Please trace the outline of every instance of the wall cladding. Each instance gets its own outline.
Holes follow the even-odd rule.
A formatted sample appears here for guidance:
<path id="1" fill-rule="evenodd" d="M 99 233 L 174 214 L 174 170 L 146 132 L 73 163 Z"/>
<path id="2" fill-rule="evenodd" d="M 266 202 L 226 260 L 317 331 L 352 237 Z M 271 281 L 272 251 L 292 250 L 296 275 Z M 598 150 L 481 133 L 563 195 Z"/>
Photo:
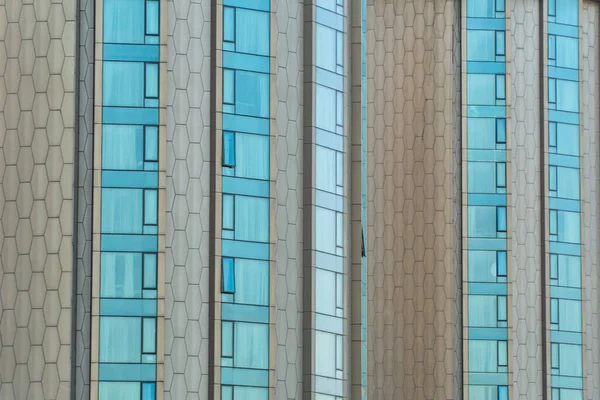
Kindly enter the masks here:
<path id="1" fill-rule="evenodd" d="M 457 169 L 453 146 L 459 146 L 457 123 L 455 85 L 456 74 L 452 54 L 458 35 L 454 30 L 456 6 L 453 1 L 397 1 L 393 3 L 376 0 L 367 5 L 367 46 L 368 202 L 367 220 L 368 296 L 368 399 L 447 399 L 458 395 L 462 369 L 460 357 L 455 354 L 461 339 L 455 321 L 460 320 L 459 259 L 455 252 L 458 219 L 460 215 L 455 206 Z"/>
<path id="2" fill-rule="evenodd" d="M 511 86 L 512 160 L 511 164 L 512 180 L 512 211 L 513 240 L 512 244 L 513 302 L 513 395 L 515 400 L 541 399 L 543 395 L 542 380 L 542 354 L 541 264 L 541 232 L 540 141 L 540 48 L 539 2 L 532 0 L 512 0 L 510 4 L 511 16 L 509 29 L 511 34 Z"/>
<path id="3" fill-rule="evenodd" d="M 0 7 L 0 265 L 0 399 L 63 399 L 69 397 L 70 367 L 72 263 L 74 126 L 75 0 L 53 3 L 49 0 L 23 2 L 19 0 L 5 0 Z"/>
<path id="4" fill-rule="evenodd" d="M 168 0 L 167 116 L 167 203 L 165 331 L 165 400 L 194 399 L 203 399 L 208 397 L 209 269 L 210 139 L 210 69 L 211 33 L 210 28 L 211 0 Z"/>

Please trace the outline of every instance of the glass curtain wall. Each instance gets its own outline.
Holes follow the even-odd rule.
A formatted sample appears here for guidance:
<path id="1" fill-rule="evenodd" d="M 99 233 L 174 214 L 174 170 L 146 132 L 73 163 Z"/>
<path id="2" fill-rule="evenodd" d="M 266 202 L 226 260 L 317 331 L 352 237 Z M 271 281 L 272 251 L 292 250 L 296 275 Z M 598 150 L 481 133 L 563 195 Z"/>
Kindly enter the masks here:
<path id="1" fill-rule="evenodd" d="M 316 400 L 338 400 L 344 396 L 345 373 L 344 369 L 345 333 L 346 323 L 344 285 L 345 246 L 344 221 L 346 197 L 344 184 L 345 145 L 344 113 L 345 37 L 345 0 L 316 0 L 316 20 L 314 28 L 315 68 L 316 73 L 314 114 L 316 127 L 314 176 L 315 182 L 315 213 L 314 218 L 315 278 L 314 365 Z"/>
<path id="2" fill-rule="evenodd" d="M 159 0 L 103 0 L 103 58 L 101 62 L 102 76 L 101 181 L 100 276 L 93 278 L 100 280 L 99 321 L 98 396 L 100 400 L 156 400 L 157 323 L 158 188 L 159 106 Z"/>
<path id="3" fill-rule="evenodd" d="M 504 0 L 466 0 L 466 86 L 467 116 L 466 122 L 467 216 L 466 233 L 467 274 L 463 279 L 465 287 L 468 339 L 465 344 L 468 349 L 468 357 L 465 362 L 469 398 L 475 400 L 508 400 L 508 315 L 507 306 L 507 160 L 506 85 L 506 13 Z"/>
<path id="4" fill-rule="evenodd" d="M 270 190 L 270 0 L 223 0 L 222 71 L 222 174 L 221 291 L 221 400 L 241 399 L 266 400 L 269 396 L 269 315 L 270 293 L 269 270 Z"/>
<path id="5" fill-rule="evenodd" d="M 552 400 L 577 400 L 583 398 L 582 347 L 582 307 L 580 183 L 580 129 L 579 106 L 580 102 L 579 61 L 579 0 L 549 0 L 547 10 L 547 92 L 548 124 L 546 128 L 547 158 L 547 187 L 548 222 L 546 236 L 549 240 L 549 252 L 547 274 L 549 281 L 549 308 L 547 312 L 550 328 L 550 356 L 549 364 Z"/>

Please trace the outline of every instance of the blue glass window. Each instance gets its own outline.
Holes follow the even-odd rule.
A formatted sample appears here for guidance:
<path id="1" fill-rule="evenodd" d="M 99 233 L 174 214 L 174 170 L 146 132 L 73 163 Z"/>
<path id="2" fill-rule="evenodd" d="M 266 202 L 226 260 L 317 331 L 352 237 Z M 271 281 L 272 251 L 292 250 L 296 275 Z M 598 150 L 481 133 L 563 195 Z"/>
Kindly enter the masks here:
<path id="1" fill-rule="evenodd" d="M 468 280 L 471 282 L 496 282 L 496 272 L 497 268 L 496 252 L 492 251 L 478 251 L 470 250 L 468 253 Z"/>
<path id="2" fill-rule="evenodd" d="M 158 127 L 154 126 L 145 126 L 144 161 L 146 162 L 158 162 Z"/>
<path id="3" fill-rule="evenodd" d="M 159 35 L 159 1 L 150 0 L 146 0 L 146 35 L 150 35 L 157 36 Z"/>
<path id="4" fill-rule="evenodd" d="M 559 23 L 569 25 L 578 25 L 578 13 L 579 9 L 578 0 L 556 0 L 556 13 L 555 11 L 556 18 L 556 22 Z"/>
<path id="5" fill-rule="evenodd" d="M 232 358 L 234 354 L 233 341 L 234 334 L 233 329 L 233 323 L 229 321 L 222 321 L 222 334 L 221 353 L 222 357 Z"/>
<path id="6" fill-rule="evenodd" d="M 548 0 L 548 15 L 551 16 L 556 16 L 556 0 Z"/>
<path id="7" fill-rule="evenodd" d="M 569 37 L 557 36 L 555 40 L 555 45 L 556 49 L 555 51 L 556 65 L 559 67 L 577 69 L 579 64 L 579 43 L 578 39 Z"/>
<path id="8" fill-rule="evenodd" d="M 555 108 L 557 92 L 556 94 L 556 79 L 550 78 L 548 80 L 548 103 L 553 106 L 550 108 Z"/>
<path id="9" fill-rule="evenodd" d="M 142 234 L 142 225 L 143 191 L 138 189 L 126 189 L 102 188 L 101 217 L 102 215 L 101 230 L 102 233 L 117 233 Z"/>
<path id="10" fill-rule="evenodd" d="M 496 75 L 496 100 L 504 100 L 506 99 L 505 86 L 505 75 Z"/>
<path id="11" fill-rule="evenodd" d="M 143 289 L 157 289 L 157 254 L 149 253 L 143 254 Z"/>
<path id="12" fill-rule="evenodd" d="M 555 259 L 558 277 L 558 285 L 566 287 L 581 287 L 581 259 L 575 256 L 555 255 Z"/>
<path id="13" fill-rule="evenodd" d="M 224 257 L 222 259 L 222 293 L 235 293 L 235 279 L 234 258 Z"/>
<path id="14" fill-rule="evenodd" d="M 467 30 L 467 61 L 477 61 L 488 62 L 495 61 L 495 56 L 497 51 L 494 31 L 472 30 Z"/>
<path id="15" fill-rule="evenodd" d="M 505 56 L 505 32 L 503 31 L 496 31 L 495 34 L 495 50 L 496 48 L 495 55 L 498 56 Z"/>
<path id="16" fill-rule="evenodd" d="M 319 229 L 316 230 L 316 241 L 315 245 L 317 250 L 333 254 L 336 254 L 336 215 L 335 211 L 330 210 L 320 207 L 316 207 L 316 211 L 315 220 L 319 222 Z"/>
<path id="17" fill-rule="evenodd" d="M 555 173 L 557 196 L 561 198 L 565 198 L 577 200 L 580 198 L 580 173 L 579 169 L 560 167 L 553 167 L 556 171 Z"/>
<path id="18" fill-rule="evenodd" d="M 508 400 L 508 387 L 506 386 L 498 386 L 498 400 Z"/>
<path id="19" fill-rule="evenodd" d="M 337 44 L 336 31 L 326 26 L 320 24 L 316 24 L 316 34 L 318 39 L 316 42 L 316 62 L 317 66 L 335 72 L 337 63 L 337 50 L 336 48 Z"/>
<path id="20" fill-rule="evenodd" d="M 141 355 L 141 318 L 121 317 L 100 317 L 99 362 L 114 363 L 139 363 Z"/>
<path id="21" fill-rule="evenodd" d="M 103 125 L 102 130 L 102 139 L 103 145 L 102 158 L 102 169 L 125 170 L 142 170 L 144 158 L 144 145 L 143 126 L 119 125 Z"/>
<path id="22" fill-rule="evenodd" d="M 269 55 L 270 33 L 269 31 L 270 27 L 269 13 L 265 12 L 241 8 L 237 8 L 235 14 L 236 18 L 235 39 L 235 50 L 238 52 L 265 56 Z"/>
<path id="23" fill-rule="evenodd" d="M 467 118 L 468 148 L 471 149 L 495 149 L 496 143 L 495 135 L 496 131 L 494 127 L 495 120 L 490 118 Z"/>
<path id="24" fill-rule="evenodd" d="M 268 242 L 269 238 L 269 199 L 265 198 L 242 196 L 235 196 L 234 209 L 235 207 L 235 239 L 238 240 L 260 242 Z"/>
<path id="25" fill-rule="evenodd" d="M 496 2 L 496 12 L 504 12 L 505 10 L 505 0 L 495 0 Z"/>
<path id="26" fill-rule="evenodd" d="M 551 329 L 558 329 L 559 318 L 558 313 L 558 299 L 554 298 L 550 299 L 550 319 Z"/>
<path id="27" fill-rule="evenodd" d="M 497 251 L 496 253 L 497 275 L 499 277 L 506 277 L 507 275 L 507 255 L 506 251 Z"/>
<path id="28" fill-rule="evenodd" d="M 141 298 L 142 255 L 139 253 L 125 253 L 101 252 L 101 274 L 100 295 L 104 298 Z"/>
<path id="29" fill-rule="evenodd" d="M 558 218 L 557 211 L 555 210 L 550 210 L 549 213 L 549 228 L 550 240 L 556 241 L 557 240 L 558 230 Z"/>
<path id="30" fill-rule="evenodd" d="M 316 122 L 317 128 L 319 128 L 333 132 L 336 132 L 336 123 L 337 119 L 336 115 L 337 109 L 337 98 L 335 90 L 320 85 L 316 85 Z"/>
<path id="31" fill-rule="evenodd" d="M 236 71 L 235 78 L 235 109 L 237 114 L 267 118 L 269 114 L 269 100 L 270 96 L 269 89 L 269 75 L 265 74 L 246 71 Z"/>
<path id="32" fill-rule="evenodd" d="M 469 105 L 496 105 L 496 76 L 491 74 L 468 74 L 467 79 L 467 101 Z"/>
<path id="33" fill-rule="evenodd" d="M 557 110 L 572 112 L 579 112 L 579 83 L 575 81 L 560 80 L 556 80 L 556 92 L 555 97 L 556 106 Z"/>
<path id="34" fill-rule="evenodd" d="M 156 318 L 142 318 L 142 352 L 145 354 L 156 354 Z"/>
<path id="35" fill-rule="evenodd" d="M 133 400 L 140 400 L 140 384 L 139 382 L 99 382 L 99 400 L 113 400 L 117 399 L 122 400 L 122 399 Z M 146 398 L 142 398 L 141 400 L 146 400 Z"/>
<path id="36" fill-rule="evenodd" d="M 558 211 L 558 241 L 562 242 L 575 243 L 580 243 L 580 215 L 579 213 L 563 211 Z"/>
<path id="37" fill-rule="evenodd" d="M 557 151 L 557 123 L 555 122 L 549 122 L 549 129 L 548 138 L 549 148 L 549 152 L 554 153 Z"/>
<path id="38" fill-rule="evenodd" d="M 224 105 L 231 105 L 231 106 L 235 105 L 235 75 L 234 70 L 228 69 L 223 69 L 223 101 Z M 233 110 L 231 111 L 227 110 L 227 112 L 234 112 Z M 226 111 L 225 106 L 223 111 Z"/>
<path id="39" fill-rule="evenodd" d="M 317 145 L 315 146 L 316 170 L 320 172 L 314 175 L 316 181 L 315 185 L 317 189 L 335 193 L 336 191 L 336 151 Z"/>
<path id="40" fill-rule="evenodd" d="M 581 308 L 582 306 L 581 301 L 561 299 L 557 301 L 558 329 L 562 331 L 582 332 L 582 321 Z"/>
<path id="41" fill-rule="evenodd" d="M 496 398 L 497 392 L 497 386 L 488 386 L 468 384 L 469 396 L 470 399 L 485 400 L 500 400 Z"/>
<path id="42" fill-rule="evenodd" d="M 559 344 L 559 366 L 560 374 L 565 376 L 569 376 L 582 377 L 582 347 L 579 345 L 563 344 Z"/>
<path id="43" fill-rule="evenodd" d="M 145 26 L 144 16 L 145 0 L 131 0 L 127 1 L 119 0 L 104 0 L 103 6 L 104 12 L 103 25 L 103 37 L 104 43 L 144 44 L 144 24 Z M 155 18 L 158 26 L 158 9 Z"/>
<path id="44" fill-rule="evenodd" d="M 505 341 L 498 341 L 497 343 L 498 359 L 498 366 L 499 370 L 502 369 L 506 369 L 508 365 L 508 349 L 507 342 Z M 501 372 L 505 372 L 507 371 L 503 371 Z"/>
<path id="45" fill-rule="evenodd" d="M 315 287 L 316 293 L 319 293 L 319 301 L 315 303 L 316 311 L 319 313 L 331 315 L 336 315 L 336 293 L 335 289 L 336 283 L 336 273 L 334 272 L 318 268 L 316 268 L 315 278 Z"/>
<path id="46" fill-rule="evenodd" d="M 159 80 L 158 75 L 158 63 L 145 63 L 145 98 L 150 98 L 157 99 L 159 94 L 158 83 Z"/>
<path id="47" fill-rule="evenodd" d="M 142 385 L 142 400 L 155 400 L 156 398 L 156 384 L 152 382 L 143 382 Z"/>
<path id="48" fill-rule="evenodd" d="M 269 338 L 268 325 L 264 324 L 240 322 L 234 323 L 234 347 L 235 351 L 234 358 L 234 366 L 240 368 L 268 369 L 268 354 Z"/>
<path id="49" fill-rule="evenodd" d="M 339 74 L 343 73 L 344 57 L 344 36 L 343 32 L 336 32 L 336 72 Z"/>
<path id="50" fill-rule="evenodd" d="M 580 152 L 579 137 L 579 125 L 556 124 L 557 149 L 557 153 L 569 155 L 578 156 Z"/>
<path id="51" fill-rule="evenodd" d="M 496 296 L 469 295 L 468 300 L 468 311 L 469 327 L 497 327 L 498 323 L 497 316 L 497 300 Z"/>
<path id="52" fill-rule="evenodd" d="M 507 320 L 507 297 L 505 296 L 498 296 L 497 299 L 497 321 L 502 322 L 506 322 Z"/>
<path id="53" fill-rule="evenodd" d="M 241 304 L 258 305 L 268 306 L 269 293 L 269 262 L 263 261 L 237 258 L 234 263 L 235 267 L 235 303 Z"/>
<path id="54" fill-rule="evenodd" d="M 556 167 L 550 166 L 548 170 L 549 182 L 549 186 L 550 196 L 556 196 L 557 186 L 557 174 Z"/>
<path id="55" fill-rule="evenodd" d="M 468 189 L 468 193 L 496 193 L 497 184 L 495 184 L 496 180 L 494 175 L 496 174 L 495 168 L 496 164 L 491 162 L 468 162 L 468 175 L 467 173 Z"/>
<path id="56" fill-rule="evenodd" d="M 144 107 L 144 63 L 140 62 L 125 62 L 103 61 L 103 105 L 108 106 L 135 107 Z"/>
<path id="57" fill-rule="evenodd" d="M 506 188 L 506 163 L 496 163 L 496 187 L 499 188 Z"/>
<path id="58" fill-rule="evenodd" d="M 470 340 L 468 354 L 469 360 L 468 364 L 470 372 L 496 373 L 498 369 L 497 346 L 497 342 L 489 340 Z"/>
<path id="59" fill-rule="evenodd" d="M 246 387 L 239 386 L 235 386 L 233 389 L 233 400 L 268 400 L 268 388 Z M 224 397 L 222 400 L 226 400 Z"/>
<path id="60" fill-rule="evenodd" d="M 548 57 L 549 65 L 556 65 L 556 36 L 554 35 L 548 35 Z"/>
<path id="61" fill-rule="evenodd" d="M 235 8 L 231 7 L 223 6 L 223 35 L 224 49 L 227 50 L 234 51 L 236 47 L 225 48 L 227 43 L 235 44 Z"/>
<path id="62" fill-rule="evenodd" d="M 468 233 L 469 237 L 491 238 L 495 238 L 497 237 L 496 207 L 478 206 L 468 206 Z"/>
<path id="63" fill-rule="evenodd" d="M 144 189 L 144 225 L 157 225 L 158 211 L 158 191 L 151 189 Z"/>
<path id="64" fill-rule="evenodd" d="M 506 222 L 507 224 L 506 207 L 497 207 L 496 210 L 496 217 L 497 231 L 500 232 L 506 232 L 507 229 Z"/>
<path id="65" fill-rule="evenodd" d="M 235 167 L 235 136 L 233 132 L 227 131 L 223 131 L 223 167 Z"/>
<path id="66" fill-rule="evenodd" d="M 319 331 L 315 331 L 315 370 L 316 374 L 327 377 L 335 378 L 336 374 L 336 358 L 335 354 L 336 344 L 336 335 L 332 333 Z"/>
<path id="67" fill-rule="evenodd" d="M 235 227 L 235 218 L 234 207 L 235 199 L 233 195 L 223 194 L 222 199 L 222 208 L 223 206 L 222 214 L 222 222 L 223 236 L 224 238 L 233 239 L 233 231 Z"/>
<path id="68" fill-rule="evenodd" d="M 269 167 L 270 163 L 269 159 L 270 155 L 269 140 L 269 136 L 265 135 L 246 134 L 242 133 L 235 133 L 235 149 L 234 153 L 235 161 L 235 176 L 254 179 L 268 180 L 270 175 Z"/>
<path id="69" fill-rule="evenodd" d="M 496 143 L 499 144 L 506 144 L 506 119 L 502 118 L 498 118 L 497 120 L 496 118 Z"/>
<path id="70" fill-rule="evenodd" d="M 467 17 L 488 18 L 494 18 L 495 14 L 495 0 L 479 0 L 477 1 L 471 1 L 467 2 Z"/>

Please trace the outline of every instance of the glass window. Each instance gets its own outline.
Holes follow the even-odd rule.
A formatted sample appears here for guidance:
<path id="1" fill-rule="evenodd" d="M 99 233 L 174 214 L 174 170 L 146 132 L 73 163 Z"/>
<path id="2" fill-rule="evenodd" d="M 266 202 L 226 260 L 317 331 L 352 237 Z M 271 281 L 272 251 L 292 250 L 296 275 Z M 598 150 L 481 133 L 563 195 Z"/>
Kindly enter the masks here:
<path id="1" fill-rule="evenodd" d="M 503 31 L 496 31 L 495 34 L 496 56 L 505 56 L 505 32 Z"/>
<path id="2" fill-rule="evenodd" d="M 506 99 L 505 88 L 505 75 L 496 75 L 496 99 L 499 100 L 504 100 Z"/>
<path id="3" fill-rule="evenodd" d="M 102 130 L 102 145 L 103 149 L 102 154 L 102 168 L 109 170 L 143 170 L 144 154 L 144 130 L 143 126 L 122 125 L 103 125 Z"/>
<path id="4" fill-rule="evenodd" d="M 495 61 L 496 47 L 494 31 L 472 30 L 467 30 L 467 61 Z"/>
<path id="5" fill-rule="evenodd" d="M 508 387 L 506 386 L 498 386 L 498 400 L 508 400 Z"/>
<path id="6" fill-rule="evenodd" d="M 336 72 L 337 58 L 336 46 L 337 40 L 335 30 L 317 23 L 316 26 L 316 61 L 317 66 L 332 71 Z"/>
<path id="7" fill-rule="evenodd" d="M 241 304 L 264 305 L 269 305 L 269 263 L 264 261 L 236 258 L 234 263 L 235 269 L 234 275 L 235 279 L 235 303 Z"/>
<path id="8" fill-rule="evenodd" d="M 569 37 L 557 36 L 555 41 L 556 45 L 556 65 L 559 67 L 577 69 L 579 62 L 579 43 L 578 39 Z"/>
<path id="9" fill-rule="evenodd" d="M 581 390 L 569 389 L 553 389 L 553 397 L 554 395 L 554 390 L 555 390 L 560 393 L 560 397 L 556 397 L 558 398 L 555 400 L 583 400 L 583 393 Z"/>
<path id="10" fill-rule="evenodd" d="M 332 132 L 336 132 L 336 91 L 332 89 L 316 84 L 316 127 L 322 129 L 327 130 Z"/>
<path id="11" fill-rule="evenodd" d="M 144 225 L 157 225 L 157 216 L 158 210 L 157 197 L 158 191 L 156 190 L 144 189 Z"/>
<path id="12" fill-rule="evenodd" d="M 235 8 L 223 6 L 223 41 L 228 42 L 235 42 Z"/>
<path id="13" fill-rule="evenodd" d="M 159 35 L 159 1 L 152 1 L 146 0 L 146 35 Z"/>
<path id="14" fill-rule="evenodd" d="M 558 304 L 558 329 L 562 331 L 582 332 L 582 320 L 581 309 L 582 305 L 581 301 L 561 299 L 557 300 Z"/>
<path id="15" fill-rule="evenodd" d="M 555 65 L 556 59 L 556 36 L 554 35 L 548 35 L 548 54 L 549 64 L 551 65 Z"/>
<path id="16" fill-rule="evenodd" d="M 502 118 L 498 118 L 497 120 L 496 118 L 496 143 L 499 144 L 506 144 L 506 119 Z"/>
<path id="17" fill-rule="evenodd" d="M 143 318 L 143 333 L 142 340 L 143 344 L 142 348 L 142 352 L 146 354 L 156 354 L 156 318 Z"/>
<path id="18" fill-rule="evenodd" d="M 496 187 L 499 188 L 506 188 L 506 163 L 496 163 Z"/>
<path id="19" fill-rule="evenodd" d="M 233 400 L 233 388 L 232 386 L 228 386 L 222 385 L 221 388 L 221 400 Z"/>
<path id="20" fill-rule="evenodd" d="M 469 237 L 496 238 L 497 236 L 497 232 L 496 225 L 497 227 L 496 214 L 496 207 L 480 206 L 468 206 L 468 231 Z"/>
<path id="21" fill-rule="evenodd" d="M 235 104 L 235 74 L 233 70 L 229 69 L 223 69 L 223 104 Z"/>
<path id="22" fill-rule="evenodd" d="M 581 261 L 579 257 L 573 256 L 561 255 L 556 256 L 557 261 L 558 277 L 558 283 L 560 286 L 571 287 L 581 287 Z"/>
<path id="23" fill-rule="evenodd" d="M 155 400 L 156 398 L 156 384 L 151 382 L 145 382 L 143 383 L 142 384 L 142 400 Z"/>
<path id="24" fill-rule="evenodd" d="M 335 334 L 321 331 L 315 331 L 315 373 L 318 375 L 335 378 L 336 364 L 335 350 L 336 348 L 336 341 Z"/>
<path id="25" fill-rule="evenodd" d="M 496 269 L 497 271 L 496 263 L 497 263 L 495 251 L 476 251 L 472 250 L 468 252 L 468 280 L 471 282 L 496 282 Z"/>
<path id="26" fill-rule="evenodd" d="M 579 169 L 568 168 L 560 167 L 556 167 L 557 191 L 558 197 L 578 200 L 580 197 L 580 173 Z"/>
<path id="27" fill-rule="evenodd" d="M 469 327 L 497 327 L 497 301 L 496 296 L 468 295 L 468 311 Z"/>
<path id="28" fill-rule="evenodd" d="M 315 245 L 317 250 L 333 254 L 336 254 L 336 216 L 334 211 L 326 209 L 320 207 L 316 207 L 316 213 L 315 217 L 316 225 L 316 241 Z"/>
<path id="29" fill-rule="evenodd" d="M 497 275 L 500 277 L 506 277 L 507 275 L 507 255 L 506 251 L 497 251 L 496 253 L 497 271 Z"/>
<path id="30" fill-rule="evenodd" d="M 580 345 L 560 344 L 559 347 L 559 351 L 560 355 L 559 358 L 560 368 L 560 375 L 582 377 L 582 348 Z"/>
<path id="31" fill-rule="evenodd" d="M 104 16 L 103 21 L 104 25 L 103 34 L 104 43 L 117 43 L 142 44 L 145 42 L 144 33 L 144 10 L 145 4 L 144 0 L 131 0 L 127 1 L 119 0 L 104 0 L 103 6 L 104 12 Z M 158 15 L 156 15 L 156 25 L 158 21 Z"/>
<path id="32" fill-rule="evenodd" d="M 236 52 L 247 53 L 265 56 L 269 56 L 270 32 L 270 28 L 269 13 L 243 8 L 236 8 L 236 25 L 235 32 Z"/>
<path id="33" fill-rule="evenodd" d="M 103 61 L 103 91 L 102 95 L 103 101 L 103 105 L 108 106 L 135 107 L 144 107 L 144 63 L 140 62 L 125 62 Z"/>
<path id="34" fill-rule="evenodd" d="M 558 241 L 562 242 L 575 243 L 580 243 L 580 214 L 574 212 L 558 211 Z"/>
<path id="35" fill-rule="evenodd" d="M 500 321 L 507 321 L 507 297 L 505 296 L 498 296 L 497 299 L 497 320 Z"/>
<path id="36" fill-rule="evenodd" d="M 268 369 L 269 339 L 268 324 L 263 324 L 240 322 L 234 323 L 234 347 L 235 351 L 234 360 L 234 366 L 240 368 L 249 368 Z"/>
<path id="37" fill-rule="evenodd" d="M 146 126 L 145 128 L 144 157 L 144 161 L 151 162 L 158 162 L 158 127 L 154 126 Z"/>
<path id="38" fill-rule="evenodd" d="M 101 252 L 101 274 L 100 295 L 104 298 L 141 298 L 141 285 L 142 265 L 141 254 L 137 253 L 105 252 Z"/>
<path id="39" fill-rule="evenodd" d="M 559 314 L 558 299 L 550 299 L 550 321 L 551 325 L 557 325 L 559 322 Z"/>
<path id="40" fill-rule="evenodd" d="M 221 351 L 222 357 L 233 357 L 233 334 L 234 336 L 233 329 L 233 323 L 229 321 L 222 321 L 222 338 Z"/>
<path id="41" fill-rule="evenodd" d="M 318 268 L 316 268 L 316 284 L 315 291 L 317 299 L 316 300 L 316 312 L 331 315 L 336 315 L 336 273 Z"/>
<path id="42" fill-rule="evenodd" d="M 548 78 L 548 101 L 551 105 L 556 103 L 556 79 L 552 78 Z"/>
<path id="43" fill-rule="evenodd" d="M 102 381 L 98 383 L 99 393 L 99 400 L 140 400 L 140 382 L 106 382 Z"/>
<path id="44" fill-rule="evenodd" d="M 158 84 L 159 80 L 158 75 L 158 63 L 145 63 L 145 98 L 158 98 L 159 93 Z"/>
<path id="45" fill-rule="evenodd" d="M 498 365 L 497 352 L 498 354 L 497 341 L 485 340 L 469 340 L 469 349 L 468 353 L 469 361 L 469 372 L 484 372 L 493 373 L 497 372 Z"/>
<path id="46" fill-rule="evenodd" d="M 316 161 L 315 166 L 316 174 L 315 172 L 316 187 L 317 189 L 335 193 L 336 189 L 336 151 L 331 149 L 316 145 L 315 150 Z"/>
<path id="47" fill-rule="evenodd" d="M 578 156 L 580 152 L 579 137 L 579 125 L 574 125 L 562 124 L 558 123 L 560 124 L 556 124 L 557 148 L 557 153 Z"/>
<path id="48" fill-rule="evenodd" d="M 234 293 L 235 291 L 234 258 L 224 257 L 222 259 L 222 293 Z"/>
<path id="49" fill-rule="evenodd" d="M 148 253 L 143 255 L 143 289 L 156 289 L 157 285 L 157 254 Z"/>
<path id="50" fill-rule="evenodd" d="M 487 162 L 468 162 L 468 175 L 467 173 L 468 189 L 468 193 L 496 193 L 495 174 L 495 163 Z"/>
<path id="51" fill-rule="evenodd" d="M 269 75 L 265 74 L 246 71 L 236 71 L 235 86 L 235 99 L 236 113 L 240 114 L 265 118 L 269 116 Z"/>
<path id="52" fill-rule="evenodd" d="M 142 195 L 143 191 L 139 189 L 126 189 L 102 188 L 101 214 L 102 224 L 101 233 L 117 233 L 142 234 Z"/>
<path id="53" fill-rule="evenodd" d="M 506 367 L 508 364 L 508 351 L 507 342 L 505 341 L 498 341 L 498 366 L 501 367 Z"/>
<path id="54" fill-rule="evenodd" d="M 260 242 L 269 242 L 269 198 L 264 198 L 241 196 L 235 196 L 235 239 L 238 240 Z"/>
<path id="55" fill-rule="evenodd" d="M 244 387 L 240 386 L 236 386 L 233 388 L 234 396 L 234 400 L 268 400 L 268 388 Z"/>
<path id="56" fill-rule="evenodd" d="M 497 396 L 497 386 L 486 386 L 469 384 L 468 386 L 469 394 L 469 399 L 486 400 L 498 400 L 496 396 Z"/>
<path id="57" fill-rule="evenodd" d="M 579 112 L 579 83 L 576 81 L 556 80 L 556 98 L 557 110 L 572 112 Z"/>
<path id="58" fill-rule="evenodd" d="M 490 74 L 468 74 L 467 79 L 467 101 L 469 105 L 496 105 L 496 75 Z"/>
<path id="59" fill-rule="evenodd" d="M 336 64 L 337 64 L 336 68 L 336 72 L 339 73 L 343 73 L 344 58 L 344 33 L 340 31 L 336 32 Z"/>
<path id="60" fill-rule="evenodd" d="M 222 205 L 223 209 L 222 213 L 223 217 L 222 228 L 225 230 L 234 230 L 234 195 L 223 194 L 222 199 Z"/>
<path id="61" fill-rule="evenodd" d="M 504 12 L 505 10 L 505 0 L 495 0 L 496 2 L 496 12 Z"/>
<path id="62" fill-rule="evenodd" d="M 494 0 L 479 0 L 475 1 L 467 1 L 467 17 L 488 18 L 493 18 L 495 15 L 495 4 Z"/>
<path id="63" fill-rule="evenodd" d="M 468 147 L 470 149 L 495 149 L 496 142 L 494 124 L 496 120 L 489 118 L 467 118 Z"/>
<path id="64" fill-rule="evenodd" d="M 556 0 L 548 0 L 548 15 L 551 16 L 555 16 L 556 14 Z"/>
<path id="65" fill-rule="evenodd" d="M 506 207 L 497 207 L 496 210 L 497 220 L 496 218 L 497 230 L 499 232 L 506 232 L 507 228 L 507 225 Z"/>
<path id="66" fill-rule="evenodd" d="M 235 136 L 233 132 L 227 131 L 223 131 L 223 166 L 228 167 L 235 167 Z"/>
<path id="67" fill-rule="evenodd" d="M 235 152 L 235 172 L 236 176 L 240 177 L 265 180 L 269 180 L 269 136 L 265 135 L 260 135 L 236 133 L 235 138 L 236 151 Z"/>
<path id="68" fill-rule="evenodd" d="M 578 25 L 578 13 L 579 5 L 578 0 L 556 0 L 556 22 L 558 23 L 572 25 Z"/>
<path id="69" fill-rule="evenodd" d="M 100 317 L 99 362 L 110 363 L 139 363 L 141 359 L 141 318 L 123 317 Z"/>

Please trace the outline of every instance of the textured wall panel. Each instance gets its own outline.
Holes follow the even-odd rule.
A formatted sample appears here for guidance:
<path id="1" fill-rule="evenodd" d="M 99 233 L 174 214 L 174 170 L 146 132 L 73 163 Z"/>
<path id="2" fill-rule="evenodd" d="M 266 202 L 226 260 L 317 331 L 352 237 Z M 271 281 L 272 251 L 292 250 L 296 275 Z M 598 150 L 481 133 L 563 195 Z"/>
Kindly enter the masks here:
<path id="1" fill-rule="evenodd" d="M 6 0 L 0 4 L 0 287 L 0 399 L 64 399 L 69 397 L 70 367 L 72 264 L 74 126 L 75 0 L 53 3 L 49 0 L 36 1 Z"/>
<path id="2" fill-rule="evenodd" d="M 511 49 L 512 111 L 512 194 L 513 258 L 512 262 L 513 284 L 513 373 L 514 380 L 513 395 L 515 400 L 541 399 L 543 395 L 542 378 L 542 348 L 541 270 L 542 266 L 541 251 L 541 232 L 540 143 L 540 82 L 540 37 L 539 2 L 532 0 L 512 0 L 510 4 L 511 10 Z"/>
<path id="3" fill-rule="evenodd" d="M 165 330 L 165 400 L 194 399 L 206 399 L 208 394 L 209 273 L 209 241 L 210 99 L 210 30 L 211 0 L 169 0 L 168 5 L 167 117 L 167 206 Z"/>
<path id="4" fill-rule="evenodd" d="M 598 356 L 600 352 L 600 317 L 598 307 L 600 300 L 599 292 L 600 288 L 599 283 L 598 245 L 599 203 L 600 153 L 598 147 L 598 136 L 600 132 L 600 117 L 599 113 L 600 89 L 598 48 L 600 28 L 600 6 L 596 2 L 584 1 L 583 10 L 580 20 L 582 27 L 582 82 L 583 139 L 582 153 L 583 161 L 582 165 L 583 233 L 582 239 L 584 244 L 584 308 L 585 344 L 587 351 L 584 357 L 584 366 L 587 377 L 586 383 L 587 399 L 600 399 L 600 361 Z"/>
<path id="5" fill-rule="evenodd" d="M 303 39 L 304 5 L 302 0 L 277 1 L 276 16 L 276 46 L 275 50 L 276 80 L 276 159 L 276 200 L 275 221 L 277 234 L 275 259 L 276 263 L 275 300 L 276 311 L 275 330 L 276 334 L 275 361 L 275 400 L 302 399 L 302 311 L 303 275 L 302 271 L 303 259 L 302 255 L 303 245 L 302 239 L 303 219 L 302 207 L 303 161 L 303 54 L 304 43 Z"/>
<path id="6" fill-rule="evenodd" d="M 461 319 L 459 312 L 460 265 L 455 251 L 460 217 L 455 201 L 457 180 L 457 160 L 452 151 L 459 152 L 457 120 L 456 70 L 452 52 L 457 45 L 458 34 L 453 27 L 457 20 L 454 1 L 391 1 L 375 0 L 367 7 L 368 141 L 368 216 L 367 250 L 368 266 L 368 399 L 446 399 L 458 396 L 461 370 L 459 329 L 455 323 Z"/>

